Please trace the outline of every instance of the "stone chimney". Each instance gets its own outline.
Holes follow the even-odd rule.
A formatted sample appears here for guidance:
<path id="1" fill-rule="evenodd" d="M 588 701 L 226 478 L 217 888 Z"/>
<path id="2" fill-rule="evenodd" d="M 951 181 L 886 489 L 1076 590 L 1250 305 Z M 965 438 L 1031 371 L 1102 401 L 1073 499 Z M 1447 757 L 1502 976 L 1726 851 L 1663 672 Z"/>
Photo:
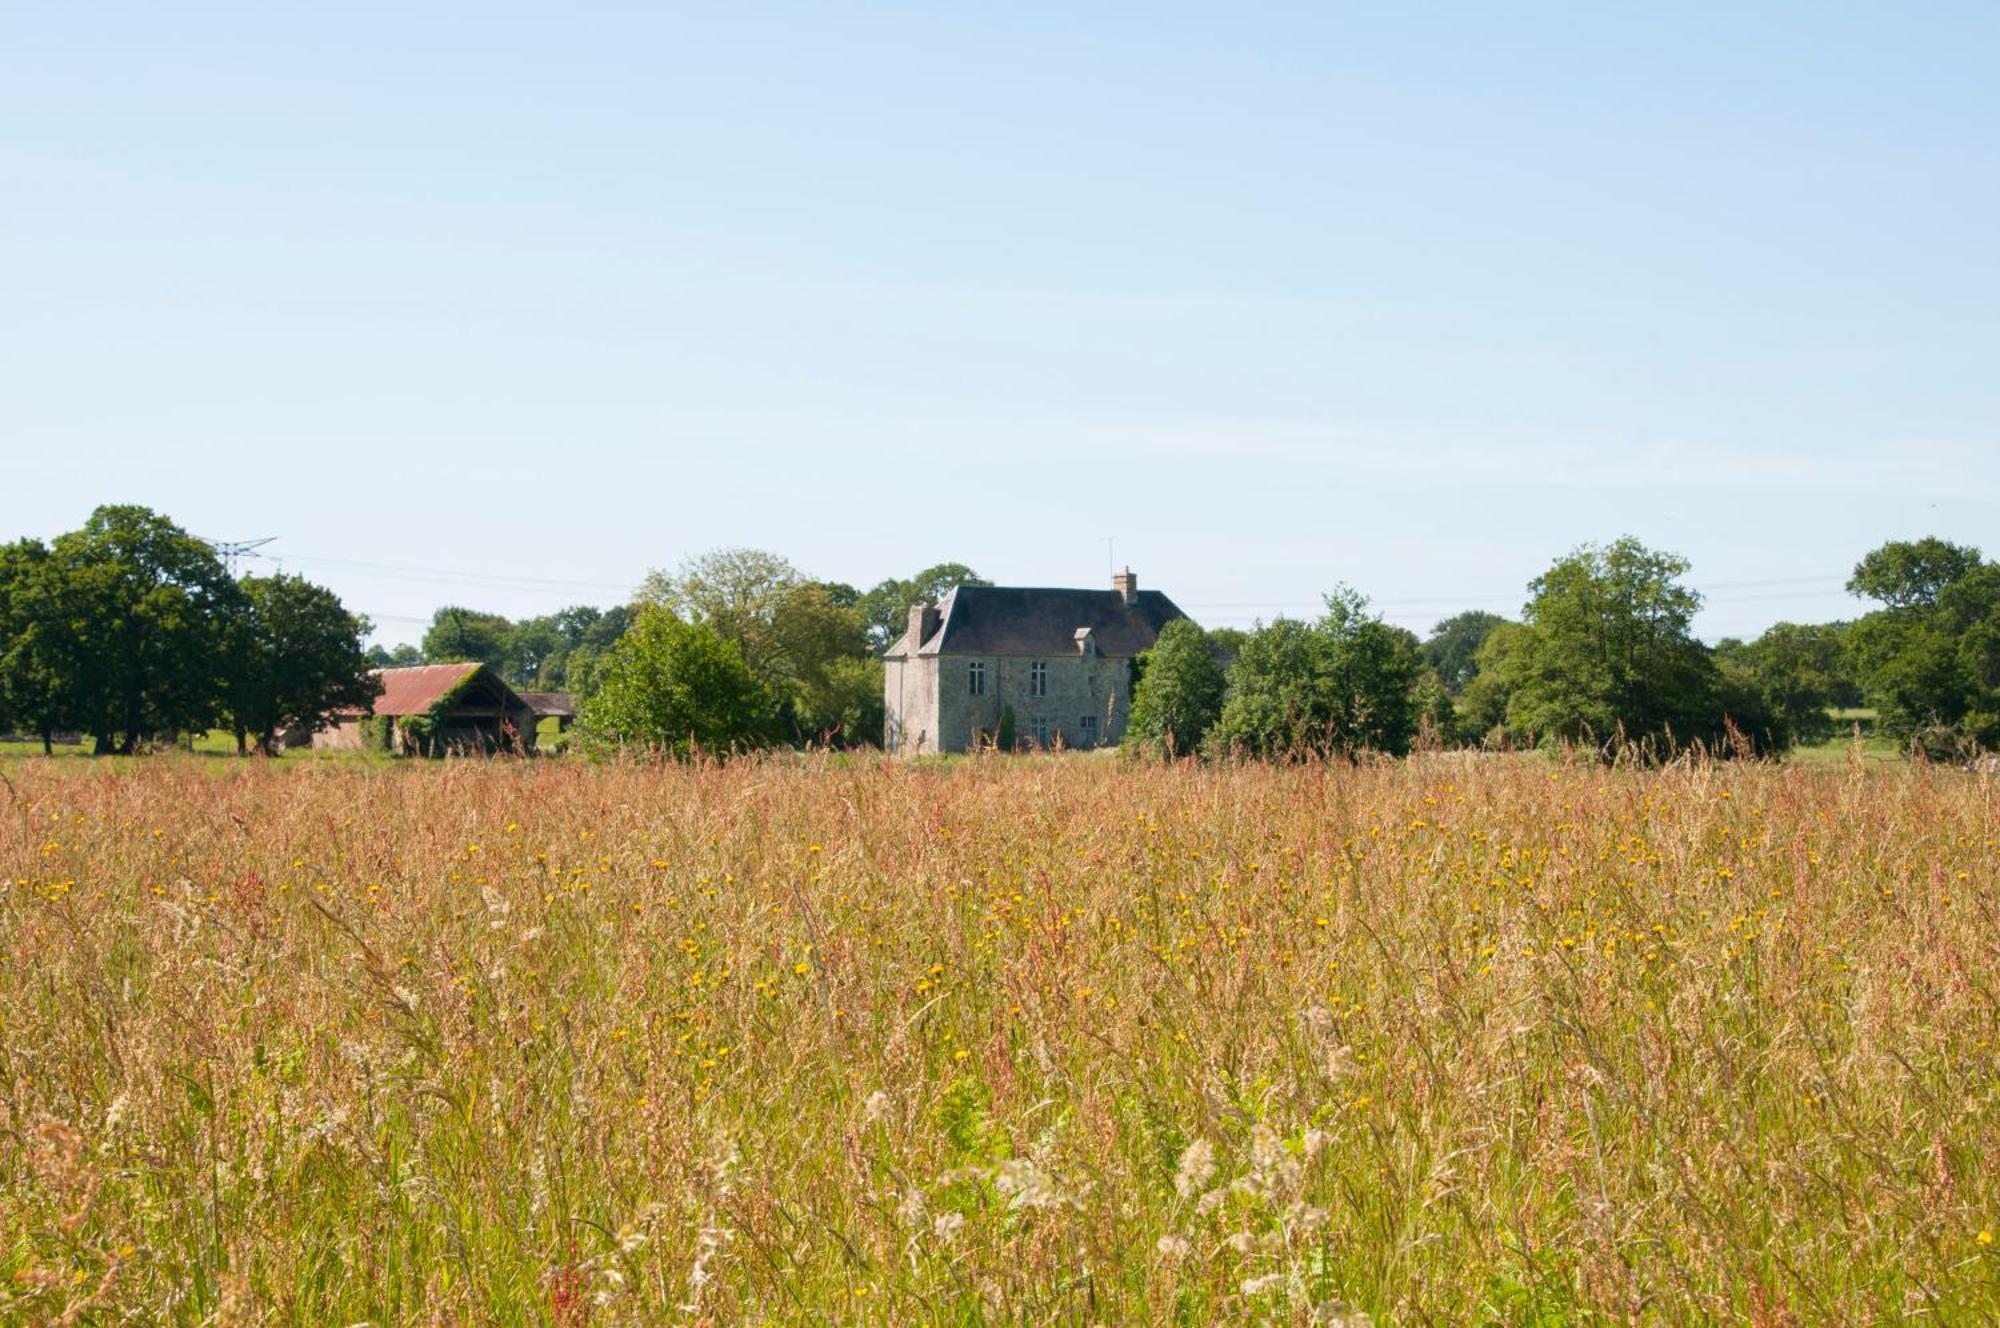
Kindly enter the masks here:
<path id="1" fill-rule="evenodd" d="M 1114 575 L 1112 584 L 1114 589 L 1118 592 L 1124 605 L 1129 609 L 1136 603 L 1138 595 L 1138 585 L 1136 576 L 1128 565 L 1122 573 Z"/>
<path id="2" fill-rule="evenodd" d="M 940 613 L 934 604 L 911 605 L 908 618 L 909 650 L 912 655 L 936 632 L 940 623 Z"/>

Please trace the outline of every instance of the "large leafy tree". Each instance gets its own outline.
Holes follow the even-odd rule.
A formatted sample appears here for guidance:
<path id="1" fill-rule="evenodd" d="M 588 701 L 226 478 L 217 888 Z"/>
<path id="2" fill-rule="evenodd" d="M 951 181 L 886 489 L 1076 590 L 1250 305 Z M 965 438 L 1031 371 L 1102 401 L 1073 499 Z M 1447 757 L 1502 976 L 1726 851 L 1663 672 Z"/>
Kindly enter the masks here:
<path id="1" fill-rule="evenodd" d="M 1253 631 L 1242 644 L 1229 671 L 1225 701 L 1211 741 L 1222 750 L 1284 759 L 1306 755 L 1351 755 L 1366 751 L 1407 753 L 1418 731 L 1420 720 L 1416 686 L 1425 669 L 1411 634 L 1368 614 L 1364 598 L 1344 588 L 1326 597 L 1326 613 L 1314 624 L 1283 619 Z"/>
<path id="2" fill-rule="evenodd" d="M 1701 596 L 1683 584 L 1687 561 L 1626 537 L 1606 546 L 1585 546 L 1562 558 L 1531 584 L 1523 633 L 1505 644 L 1505 674 L 1495 682 L 1506 693 L 1506 727 L 1520 737 L 1605 745 L 1622 733 L 1625 740 L 1670 747 L 1697 739 L 1718 744 L 1725 735 L 1725 719 L 1743 728 L 1745 717 L 1731 714 L 1733 700 L 1748 710 L 1749 698 L 1731 690 L 1708 650 L 1691 632 Z M 1782 740 L 1782 734 L 1761 734 L 1763 741 Z"/>
<path id="3" fill-rule="evenodd" d="M 75 722 L 95 738 L 97 751 L 131 753 L 147 733 L 203 730 L 218 718 L 228 628 L 241 606 L 242 594 L 210 547 L 164 517 L 140 506 L 105 506 L 94 511 L 82 529 L 59 536 L 51 545 L 52 574 L 64 628 L 75 646 L 68 688 Z"/>
<path id="4" fill-rule="evenodd" d="M 1423 656 L 1447 691 L 1456 696 L 1478 675 L 1478 650 L 1495 628 L 1507 621 L 1501 615 L 1479 610 L 1469 610 L 1441 620 L 1421 647 Z"/>
<path id="5" fill-rule="evenodd" d="M 1226 678 L 1207 633 L 1192 620 L 1178 619 L 1165 625 L 1152 648 L 1137 659 L 1132 704 L 1125 740 L 1159 755 L 1196 753 L 1222 711 Z"/>
<path id="6" fill-rule="evenodd" d="M 1911 740 L 1937 755 L 1956 754 L 1969 747 L 1991 749 L 2000 745 L 2000 565 L 1985 563 L 1978 551 L 1935 540 L 1885 545 L 1863 559 L 1849 588 L 1862 585 L 1886 606 L 1859 619 L 1849 630 L 1850 656 L 1885 731 Z M 1906 572 L 1883 573 L 1885 567 Z"/>
<path id="7" fill-rule="evenodd" d="M 54 734 L 74 724 L 74 699 L 71 681 L 81 664 L 59 594 L 60 569 L 47 546 L 37 540 L 25 539 L 0 547 L 0 728 L 26 730 L 41 736 L 45 752 L 52 750 Z"/>
<path id="8" fill-rule="evenodd" d="M 1836 727 L 1829 708 L 1857 705 L 1862 697 L 1849 664 L 1845 624 L 1777 623 L 1751 643 L 1725 639 L 1715 647 L 1716 659 L 1725 672 L 1746 681 L 1768 704 L 1774 722 L 1783 728 L 1792 743 L 1815 744 L 1831 738 Z"/>
<path id="9" fill-rule="evenodd" d="M 583 704 L 581 719 L 584 732 L 592 741 L 648 748 L 685 758 L 697 750 L 717 755 L 760 747 L 771 742 L 776 718 L 774 700 L 750 671 L 737 644 L 706 623 L 686 621 L 662 606 L 644 609 L 606 657 L 595 689 Z"/>
<path id="10" fill-rule="evenodd" d="M 794 742 L 823 741 L 842 744 L 878 741 L 882 722 L 880 665 L 868 650 L 867 627 L 849 588 L 809 580 L 784 558 L 761 550 L 728 547 L 687 561 L 674 574 L 655 572 L 648 577 L 641 595 L 686 621 L 704 623 L 738 647 L 753 676 L 777 699 L 781 730 Z"/>
<path id="11" fill-rule="evenodd" d="M 514 625 L 502 615 L 449 604 L 437 610 L 421 642 L 423 661 L 428 664 L 477 662 L 490 665 L 504 674 L 509 671 L 509 655 Z"/>
<path id="12" fill-rule="evenodd" d="M 253 737 L 260 751 L 272 752 L 278 730 L 300 724 L 313 730 L 324 726 L 330 713 L 347 706 L 366 706 L 380 690 L 360 643 L 369 628 L 365 620 L 346 610 L 334 592 L 298 577 L 282 575 L 242 578 L 243 607 L 230 626 L 229 665 L 224 680 L 226 706 L 240 753 Z"/>
<path id="13" fill-rule="evenodd" d="M 859 606 L 865 619 L 869 644 L 879 651 L 892 643 L 907 629 L 909 609 L 914 605 L 934 603 L 952 588 L 962 585 L 983 586 L 993 584 L 963 563 L 945 562 L 925 568 L 908 578 L 886 578 L 860 597 Z"/>
<path id="14" fill-rule="evenodd" d="M 1916 541 L 1889 541 L 1861 558 L 1846 586 L 1852 594 L 1880 601 L 1891 610 L 1927 609 L 1936 605 L 1943 590 L 1982 564 L 1982 555 L 1978 549 L 1927 536 Z"/>

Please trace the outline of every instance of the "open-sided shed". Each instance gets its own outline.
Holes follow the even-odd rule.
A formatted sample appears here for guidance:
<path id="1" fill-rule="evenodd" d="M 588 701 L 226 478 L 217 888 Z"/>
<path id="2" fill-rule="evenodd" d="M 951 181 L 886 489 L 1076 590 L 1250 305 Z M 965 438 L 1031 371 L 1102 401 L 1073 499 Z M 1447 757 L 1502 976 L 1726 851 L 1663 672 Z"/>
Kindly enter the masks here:
<path id="1" fill-rule="evenodd" d="M 355 750 L 368 746 L 368 725 L 375 724 L 377 736 L 388 750 L 406 754 L 435 755 L 533 751 L 536 738 L 537 713 L 495 671 L 481 663 L 460 663 L 377 670 L 383 688 L 369 711 L 351 710 L 336 715 L 332 724 L 312 738 L 315 749 Z"/>

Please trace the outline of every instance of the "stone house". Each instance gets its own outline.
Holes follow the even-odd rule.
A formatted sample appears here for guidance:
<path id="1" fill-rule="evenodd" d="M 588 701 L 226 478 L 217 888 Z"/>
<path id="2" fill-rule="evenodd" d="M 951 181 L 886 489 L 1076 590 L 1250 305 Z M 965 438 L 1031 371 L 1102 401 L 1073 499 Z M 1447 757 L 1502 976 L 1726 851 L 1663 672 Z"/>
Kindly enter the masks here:
<path id="1" fill-rule="evenodd" d="M 904 755 L 970 751 L 996 740 L 1005 710 L 1013 711 L 1016 741 L 1025 746 L 1084 748 L 1115 745 L 1123 735 L 1130 707 L 1132 659 L 1152 646 L 1165 623 L 1185 616 L 1162 592 L 1140 590 L 1130 569 L 1114 577 L 1112 590 L 959 586 L 937 604 L 912 606 L 905 634 L 885 650 L 885 750 Z"/>

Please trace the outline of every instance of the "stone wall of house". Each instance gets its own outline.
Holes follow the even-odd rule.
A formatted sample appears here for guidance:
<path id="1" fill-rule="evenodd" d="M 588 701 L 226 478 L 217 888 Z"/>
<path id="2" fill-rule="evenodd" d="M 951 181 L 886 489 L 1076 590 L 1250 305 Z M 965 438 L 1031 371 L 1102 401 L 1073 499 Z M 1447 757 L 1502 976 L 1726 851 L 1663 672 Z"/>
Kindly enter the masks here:
<path id="1" fill-rule="evenodd" d="M 1038 737 L 1038 721 L 1046 725 L 1047 741 L 1078 749 L 1116 744 L 1122 736 L 1129 711 L 1130 664 L 1127 659 L 1078 654 L 1063 656 L 946 656 L 924 661 L 935 668 L 936 726 L 939 751 L 966 751 L 997 734 L 1003 709 L 1013 707 L 1016 739 L 1024 745 Z M 1047 695 L 1032 696 L 1032 665 L 1038 661 L 1047 665 Z M 983 662 L 987 671 L 984 695 L 973 695 L 969 684 L 973 662 Z"/>
<path id="2" fill-rule="evenodd" d="M 933 754 L 946 749 L 940 746 L 938 659 L 934 657 L 917 657 L 903 660 L 890 659 L 884 662 L 885 690 L 885 720 L 884 749 L 891 753 L 905 755 Z"/>

